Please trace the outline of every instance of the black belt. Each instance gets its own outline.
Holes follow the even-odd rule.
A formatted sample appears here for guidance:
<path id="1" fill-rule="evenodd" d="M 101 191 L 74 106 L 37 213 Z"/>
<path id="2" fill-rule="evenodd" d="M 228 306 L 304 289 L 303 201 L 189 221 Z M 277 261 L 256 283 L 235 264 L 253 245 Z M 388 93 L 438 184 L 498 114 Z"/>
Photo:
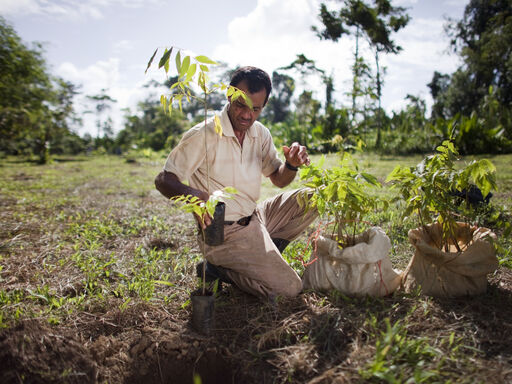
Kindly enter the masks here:
<path id="1" fill-rule="evenodd" d="M 250 222 L 252 215 L 251 216 L 243 217 L 240 219 L 236 221 L 224 221 L 224 225 L 231 225 L 235 223 L 236 223 L 242 226 L 247 226 Z"/>

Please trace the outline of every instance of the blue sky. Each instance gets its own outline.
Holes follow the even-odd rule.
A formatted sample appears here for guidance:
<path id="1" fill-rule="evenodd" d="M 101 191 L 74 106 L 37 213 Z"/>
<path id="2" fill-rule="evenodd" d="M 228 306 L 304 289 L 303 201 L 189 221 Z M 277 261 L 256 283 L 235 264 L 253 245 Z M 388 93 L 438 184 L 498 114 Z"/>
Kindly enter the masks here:
<path id="1" fill-rule="evenodd" d="M 337 43 L 318 40 L 310 27 L 318 21 L 317 16 L 320 0 L 191 0 L 183 1 L 127 0 L 0 0 L 0 13 L 11 24 L 26 43 L 37 41 L 44 43 L 47 59 L 53 73 L 82 86 L 82 97 L 76 101 L 79 111 L 87 108 L 83 95 L 97 94 L 103 87 L 118 101 L 112 113 L 117 131 L 122 127 L 122 108 L 130 108 L 133 112 L 137 103 L 147 96 L 147 89 L 141 87 L 152 78 L 163 80 L 163 74 L 155 70 L 145 75 L 144 71 L 148 60 L 155 48 L 172 45 L 225 62 L 231 67 L 238 65 L 257 65 L 270 72 L 293 61 L 298 53 L 302 53 L 316 61 L 317 66 L 334 75 L 337 105 L 348 104 L 345 94 L 350 88 L 350 67 L 352 63 L 353 41 L 346 37 Z M 447 54 L 448 40 L 443 31 L 444 17 L 461 18 L 468 0 L 395 0 L 392 4 L 407 7 L 412 19 L 408 26 L 393 37 L 404 50 L 398 55 L 382 56 L 382 63 L 386 68 L 385 83 L 383 91 L 383 106 L 389 111 L 402 109 L 406 94 L 419 95 L 431 102 L 426 84 L 430 81 L 434 70 L 446 73 L 452 73 L 459 65 L 458 57 Z M 87 115 L 80 133 L 95 132 L 93 121 Z M 319 80 L 309 79 L 310 87 L 317 89 Z M 316 97 L 321 98 L 323 93 L 319 89 Z M 367 51 L 367 60 L 371 61 L 371 55 Z"/>

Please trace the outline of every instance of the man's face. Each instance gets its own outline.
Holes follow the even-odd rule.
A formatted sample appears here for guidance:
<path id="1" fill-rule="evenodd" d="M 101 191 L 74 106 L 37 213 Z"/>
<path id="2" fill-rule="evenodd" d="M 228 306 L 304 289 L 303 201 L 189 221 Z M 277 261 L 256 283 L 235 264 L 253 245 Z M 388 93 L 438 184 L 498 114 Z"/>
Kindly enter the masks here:
<path id="1" fill-rule="evenodd" d="M 259 116 L 264 106 L 266 96 L 266 92 L 265 88 L 255 93 L 249 93 L 247 84 L 244 80 L 236 86 L 236 87 L 245 92 L 247 96 L 251 99 L 253 105 L 252 109 L 248 107 L 242 97 L 240 97 L 236 100 L 232 102 L 230 97 L 230 104 L 228 113 L 232 126 L 235 131 L 244 132 L 248 130 Z"/>

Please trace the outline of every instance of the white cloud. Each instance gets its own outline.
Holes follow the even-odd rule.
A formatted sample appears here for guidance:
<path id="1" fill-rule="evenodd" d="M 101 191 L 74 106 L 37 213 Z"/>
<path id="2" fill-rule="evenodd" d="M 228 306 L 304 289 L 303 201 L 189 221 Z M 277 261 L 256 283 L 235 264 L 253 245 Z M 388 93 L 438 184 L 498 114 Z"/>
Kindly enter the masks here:
<path id="1" fill-rule="evenodd" d="M 112 58 L 105 61 L 101 61 L 82 69 L 69 62 L 66 62 L 60 65 L 57 72 L 63 77 L 77 84 L 82 84 L 82 88 L 85 93 L 89 93 L 97 91 L 103 88 L 109 89 L 119 82 L 119 59 L 115 58 Z"/>
<path id="2" fill-rule="evenodd" d="M 214 52 L 214 58 L 228 62 L 231 66 L 240 65 L 256 65 L 269 72 L 281 67 L 288 65 L 296 59 L 296 55 L 302 53 L 310 59 L 315 60 L 317 66 L 329 74 L 334 70 L 335 80 L 338 85 L 350 77 L 350 68 L 352 57 L 352 43 L 347 40 L 343 40 L 336 44 L 328 41 L 320 41 L 310 27 L 317 22 L 317 17 L 319 2 L 315 0 L 260 0 L 256 8 L 247 16 L 234 19 L 229 25 L 229 42 L 217 47 Z M 318 89 L 317 97 L 322 97 L 322 90 Z M 338 90 L 342 92 L 341 87 L 337 86 Z"/>
<path id="3" fill-rule="evenodd" d="M 59 66 L 58 71 L 59 75 L 75 84 L 80 85 L 81 94 L 77 97 L 75 105 L 77 111 L 83 119 L 83 128 L 80 133 L 89 133 L 96 136 L 95 122 L 97 117 L 93 114 L 85 112 L 93 110 L 94 106 L 86 96 L 91 96 L 99 94 L 105 90 L 106 94 L 116 100 L 109 113 L 113 120 L 114 124 L 114 131 L 118 131 L 122 128 L 123 118 L 122 108 L 133 107 L 143 94 L 145 90 L 141 89 L 141 84 L 127 86 L 122 84 L 120 70 L 120 61 L 116 58 L 111 58 L 105 61 L 99 61 L 94 64 L 84 68 L 80 68 L 69 62 L 64 63 Z"/>
<path id="4" fill-rule="evenodd" d="M 129 40 L 122 40 L 115 43 L 114 42 L 113 48 L 113 52 L 117 54 L 119 53 L 133 50 L 135 46 L 134 42 Z"/>
<path id="5" fill-rule="evenodd" d="M 336 43 L 329 41 L 321 41 L 311 30 L 312 25 L 318 25 L 319 0 L 259 0 L 257 7 L 248 16 L 236 18 L 229 24 L 229 43 L 218 46 L 214 52 L 214 58 L 228 62 L 231 65 L 255 65 L 270 72 L 295 60 L 297 54 L 302 53 L 316 62 L 317 67 L 334 74 L 336 99 L 347 106 L 349 102 L 345 93 L 351 88 L 351 67 L 353 60 L 354 40 L 350 37 L 344 37 Z M 392 37 L 404 49 L 397 55 L 382 55 L 380 64 L 386 68 L 383 92 L 383 107 L 390 111 L 404 105 L 404 99 L 408 93 L 426 98 L 429 105 L 431 100 L 426 84 L 431 80 L 434 70 L 451 74 L 457 67 L 459 63 L 457 56 L 447 54 L 448 40 L 443 31 L 444 19 L 412 18 L 408 26 Z M 365 42 L 361 39 L 360 46 L 368 65 L 374 66 L 373 53 L 369 51 Z M 323 98 L 323 87 L 318 79 L 307 85 L 317 90 L 316 97 Z M 417 0 L 402 0 L 395 5 L 408 7 L 416 5 Z"/>
<path id="6" fill-rule="evenodd" d="M 37 0 L 2 0 L 0 3 L 0 13 L 6 15 L 20 14 L 29 10 L 29 12 L 38 13 L 39 9 L 39 5 Z"/>
<path id="7" fill-rule="evenodd" d="M 31 14 L 35 14 L 59 18 L 86 19 L 90 18 L 95 19 L 100 19 L 104 17 L 104 10 L 113 6 L 122 6 L 130 8 L 137 8 L 145 6 L 149 3 L 156 3 L 156 0 L 84 0 L 59 0 L 55 1 L 49 0 L 2 0 L 0 3 L 0 13 L 7 15 Z"/>

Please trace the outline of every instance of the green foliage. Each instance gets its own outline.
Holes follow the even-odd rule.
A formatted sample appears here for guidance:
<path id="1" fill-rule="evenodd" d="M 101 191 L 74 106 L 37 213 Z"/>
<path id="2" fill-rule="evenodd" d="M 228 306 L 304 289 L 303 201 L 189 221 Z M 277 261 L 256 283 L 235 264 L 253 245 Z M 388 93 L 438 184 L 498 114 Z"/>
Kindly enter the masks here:
<path id="1" fill-rule="evenodd" d="M 406 218 L 416 214 L 422 226 L 437 221 L 443 227 L 443 247 L 453 238 L 457 220 L 460 220 L 459 215 L 454 215 L 458 211 L 457 202 L 452 193 L 456 191 L 468 190 L 472 183 L 481 189 L 483 196 L 487 196 L 490 191 L 496 189 L 496 168 L 489 160 L 485 159 L 474 161 L 458 170 L 456 163 L 458 152 L 451 141 L 444 141 L 442 145 L 438 146 L 436 154 L 427 157 L 415 167 L 408 167 L 398 166 L 388 175 L 386 182 L 392 183 L 392 189 L 396 189 L 399 193 L 398 202 L 404 201 L 405 207 L 403 214 Z"/>
<path id="2" fill-rule="evenodd" d="M 435 342 L 425 337 L 409 337 L 405 323 L 399 320 L 392 324 L 389 318 L 384 319 L 385 330 L 381 330 L 377 319 L 373 314 L 367 322 L 375 338 L 375 356 L 359 373 L 363 379 L 372 382 L 399 383 L 431 383 L 443 381 L 443 368 L 445 361 L 457 352 L 459 345 L 453 333 L 443 342 L 449 346 L 450 353 L 448 356 L 431 343 Z"/>
<path id="3" fill-rule="evenodd" d="M 457 146 L 462 154 L 497 153 L 503 153 L 510 152 L 512 149 L 512 114 L 509 108 L 502 105 L 497 100 L 495 88 L 490 87 L 489 92 L 484 98 L 481 105 L 468 116 L 458 113 L 449 120 L 437 119 L 436 123 L 432 126 L 433 131 L 439 138 L 444 139 L 452 136 L 454 142 Z"/>
<path id="4" fill-rule="evenodd" d="M 272 74 L 272 85 L 273 91 L 262 113 L 262 117 L 272 123 L 285 122 L 290 118 L 291 113 L 290 106 L 292 97 L 295 90 L 295 80 L 290 76 L 274 71 Z"/>
<path id="5" fill-rule="evenodd" d="M 509 42 L 512 38 L 512 15 L 509 1 L 505 0 L 484 1 L 480 0 L 472 0 L 467 4 L 461 21 L 451 20 L 446 27 L 454 52 L 459 54 L 462 60 L 461 66 L 450 76 L 434 72 L 433 79 L 429 84 L 434 102 L 432 109 L 432 117 L 435 121 L 434 127 L 436 134 L 442 135 L 442 139 L 447 139 L 446 127 L 456 126 L 455 142 L 462 154 L 491 153 L 502 153 L 512 151 L 512 117 L 510 108 L 512 101 L 512 74 L 510 46 Z"/>
<path id="6" fill-rule="evenodd" d="M 356 233 L 357 228 L 364 223 L 365 216 L 382 204 L 386 205 L 385 201 L 370 193 L 371 188 L 377 188 L 381 186 L 376 177 L 366 172 L 359 171 L 359 166 L 353 157 L 344 152 L 339 166 L 322 170 L 323 158 L 318 165 L 313 164 L 302 169 L 300 173 L 300 179 L 306 181 L 305 185 L 314 190 L 310 196 L 305 196 L 307 204 L 311 207 L 317 209 L 321 216 L 326 215 L 329 219 L 334 217 L 334 230 L 337 234 L 338 241 L 344 246 L 351 245 L 352 238 Z"/>
<path id="7" fill-rule="evenodd" d="M 70 124 L 78 120 L 74 113 L 72 100 L 77 88 L 72 84 L 61 79 L 52 77 L 48 72 L 41 44 L 34 44 L 33 48 L 25 45 L 10 25 L 0 16 L 0 66 L 2 74 L 0 78 L 0 135 L 2 139 L 0 143 L 0 152 L 11 154 L 36 155 L 39 163 L 47 163 L 50 159 L 50 155 L 53 151 L 52 147 L 65 136 L 71 135 Z"/>
<path id="8" fill-rule="evenodd" d="M 186 129 L 190 125 L 184 115 L 178 111 L 169 116 L 161 107 L 160 103 L 150 97 L 139 103 L 138 108 L 141 113 L 129 114 L 125 115 L 125 128 L 118 133 L 114 144 L 124 151 L 128 151 L 135 147 L 136 149 L 144 148 L 151 149 L 155 151 L 166 150 L 167 152 L 177 144 L 182 134 Z"/>
<path id="9" fill-rule="evenodd" d="M 509 0 L 494 0 L 490 1 L 478 0 L 470 0 L 466 6 L 462 19 L 457 21 L 451 20 L 447 27 L 453 50 L 461 56 L 463 63 L 458 71 L 459 82 L 452 78 L 450 88 L 457 88 L 448 103 L 452 105 L 463 105 L 463 109 L 452 109 L 452 116 L 459 111 L 466 115 L 476 110 L 487 93 L 490 86 L 496 87 L 499 104 L 510 107 L 512 100 L 512 74 L 510 44 L 512 37 L 512 12 Z"/>
<path id="10" fill-rule="evenodd" d="M 233 102 L 241 96 L 246 104 L 252 109 L 252 101 L 246 96 L 244 92 L 234 87 L 229 86 L 221 82 L 217 83 L 211 83 L 208 75 L 211 66 L 217 65 L 218 63 L 203 55 L 192 57 L 187 55 L 182 59 L 180 50 L 175 54 L 175 65 L 177 76 L 177 81 L 170 86 L 171 96 L 161 95 L 160 100 L 162 106 L 165 112 L 172 113 L 172 105 L 176 102 L 180 110 L 183 111 L 183 99 L 189 102 L 193 99 L 203 102 L 205 120 L 207 116 L 208 106 L 208 96 L 213 93 L 219 90 L 226 91 L 226 96 L 231 98 Z M 166 74 L 168 74 L 173 47 L 168 50 L 166 49 L 159 62 L 159 68 L 164 67 Z M 198 86 L 202 93 L 202 97 L 198 98 L 193 91 L 193 86 Z M 158 49 L 156 50 L 148 64 L 148 69 L 151 64 Z M 216 124 L 216 130 L 221 126 Z"/>

